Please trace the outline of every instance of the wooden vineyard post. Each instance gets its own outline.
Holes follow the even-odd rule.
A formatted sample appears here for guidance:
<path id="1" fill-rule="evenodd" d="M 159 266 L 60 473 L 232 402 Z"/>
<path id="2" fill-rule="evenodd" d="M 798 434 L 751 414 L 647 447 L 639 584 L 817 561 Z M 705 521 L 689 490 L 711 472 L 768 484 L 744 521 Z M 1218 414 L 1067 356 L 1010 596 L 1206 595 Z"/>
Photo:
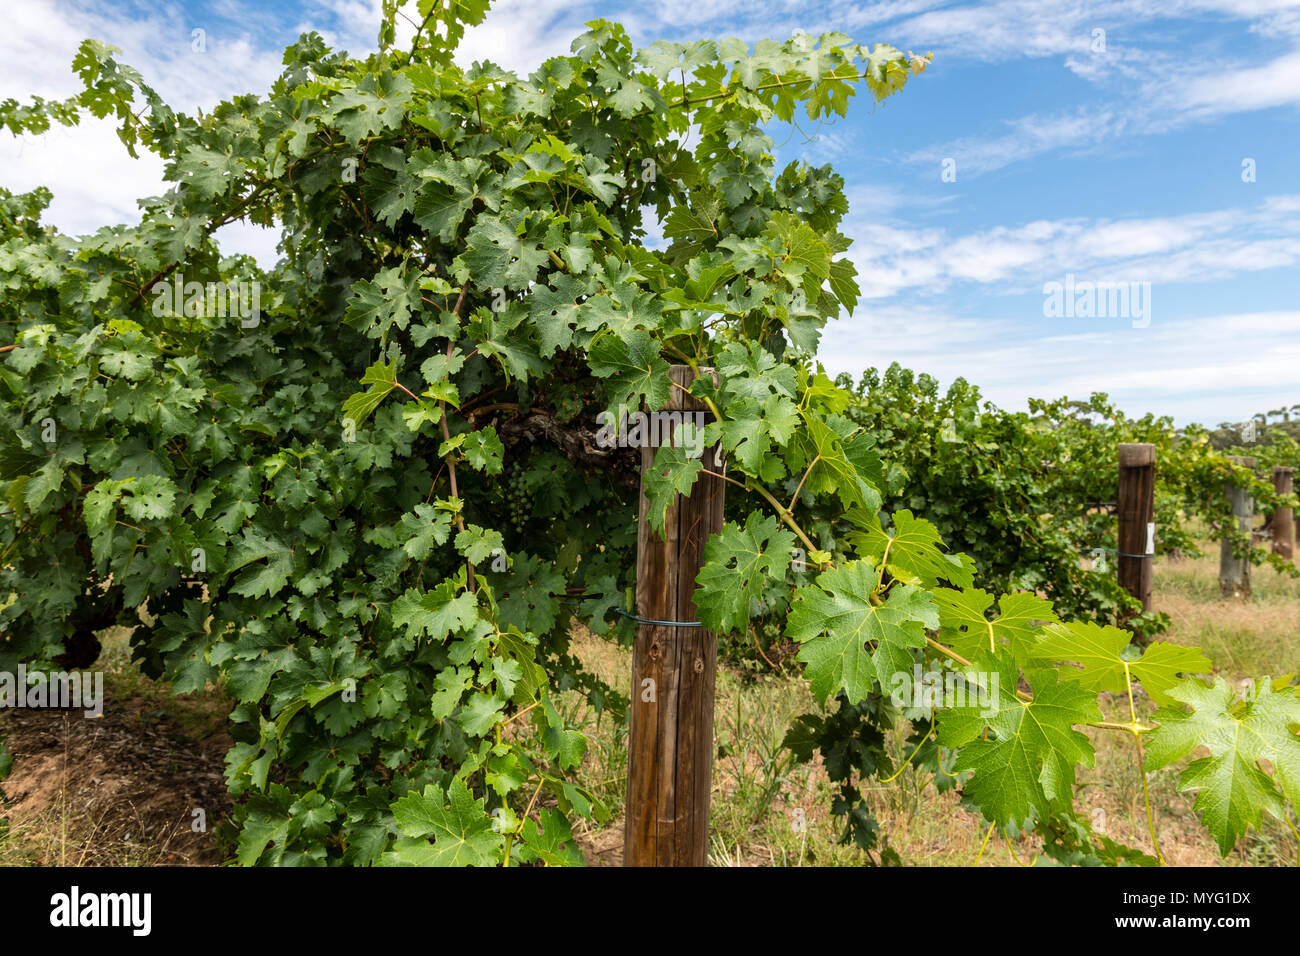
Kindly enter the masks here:
<path id="1" fill-rule="evenodd" d="M 1248 558 L 1234 558 L 1232 542 L 1226 536 L 1221 542 L 1220 584 L 1222 593 L 1230 597 L 1246 597 L 1251 593 L 1250 572 L 1250 562 Z M 1229 486 L 1228 490 L 1233 516 L 1240 530 L 1249 533 L 1252 529 L 1254 502 L 1247 489 Z M 1254 456 L 1232 456 L 1229 460 L 1236 464 L 1252 468 L 1257 464 Z"/>
<path id="2" fill-rule="evenodd" d="M 1293 558 L 1295 539 L 1295 527 L 1293 510 L 1288 507 L 1277 507 L 1270 518 L 1270 528 L 1273 542 L 1272 547 L 1273 552 L 1289 560 Z M 1274 490 L 1279 495 L 1290 495 L 1293 490 L 1293 468 L 1286 466 L 1274 466 L 1273 471 Z"/>
<path id="3" fill-rule="evenodd" d="M 1154 508 L 1155 446 L 1147 443 L 1120 443 L 1119 448 L 1118 519 L 1118 582 L 1131 595 L 1141 602 L 1143 611 L 1151 609 L 1152 571 L 1154 551 Z"/>
<path id="4" fill-rule="evenodd" d="M 624 854 L 625 866 L 705 866 L 708 859 L 716 658 L 716 635 L 702 627 L 638 622 L 634 649 Z M 724 480 L 701 473 L 688 496 L 677 495 L 668 510 L 663 538 L 652 532 L 646 517 L 645 474 L 652 466 L 657 449 L 643 446 L 637 563 L 636 614 L 650 622 L 698 622 L 694 593 L 707 539 L 723 525 Z M 704 412 L 706 406 L 685 393 L 695 375 L 688 366 L 672 366 L 670 372 L 674 386 L 665 412 Z M 705 470 L 724 473 L 718 448 L 703 449 Z"/>

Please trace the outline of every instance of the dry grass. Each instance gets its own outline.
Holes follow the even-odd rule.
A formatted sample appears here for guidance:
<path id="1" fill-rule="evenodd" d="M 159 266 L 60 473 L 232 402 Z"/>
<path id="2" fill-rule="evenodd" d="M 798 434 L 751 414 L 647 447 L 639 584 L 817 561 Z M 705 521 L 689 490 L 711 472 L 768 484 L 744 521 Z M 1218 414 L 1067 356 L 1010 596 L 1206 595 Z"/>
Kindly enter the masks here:
<path id="1" fill-rule="evenodd" d="M 1268 568 L 1252 568 L 1253 595 L 1247 600 L 1230 600 L 1220 597 L 1216 557 L 1207 557 L 1170 563 L 1161 559 L 1156 562 L 1156 585 L 1152 599 L 1156 610 L 1168 613 L 1172 621 L 1168 639 L 1201 647 L 1214 664 L 1216 672 L 1237 678 L 1294 673 L 1300 661 L 1300 582 Z"/>

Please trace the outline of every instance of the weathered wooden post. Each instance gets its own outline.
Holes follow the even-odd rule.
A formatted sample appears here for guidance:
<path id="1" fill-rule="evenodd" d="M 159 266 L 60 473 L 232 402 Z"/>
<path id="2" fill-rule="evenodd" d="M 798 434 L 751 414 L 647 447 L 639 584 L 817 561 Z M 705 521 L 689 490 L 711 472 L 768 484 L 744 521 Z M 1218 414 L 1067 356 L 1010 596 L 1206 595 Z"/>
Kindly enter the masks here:
<path id="1" fill-rule="evenodd" d="M 636 611 L 640 618 L 634 649 L 624 853 L 626 866 L 704 866 L 708 863 L 710 794 L 712 773 L 716 654 L 716 636 L 701 626 L 689 626 L 698 619 L 693 597 L 707 539 L 723 527 L 724 480 L 701 473 L 688 496 L 677 496 L 668 509 L 663 538 L 652 532 L 646 517 L 645 474 L 652 466 L 657 449 L 643 446 L 638 537 Z M 673 366 L 670 373 L 675 386 L 665 411 L 704 412 L 706 406 L 684 392 L 695 376 L 688 366 Z M 717 448 L 703 449 L 706 470 L 724 474 Z"/>
<path id="2" fill-rule="evenodd" d="M 1118 524 L 1118 583 L 1141 603 L 1144 611 L 1151 608 L 1152 572 L 1154 549 L 1154 507 L 1155 445 L 1147 443 L 1121 443 L 1119 447 Z"/>
<path id="3" fill-rule="evenodd" d="M 1250 573 L 1250 561 L 1247 557 L 1238 558 L 1234 556 L 1232 542 L 1226 536 L 1221 542 L 1220 587 L 1225 597 L 1247 597 L 1251 594 Z M 1231 486 L 1227 488 L 1233 515 L 1239 529 L 1249 535 L 1252 530 L 1254 502 L 1247 489 Z M 1254 468 L 1256 461 L 1254 456 L 1233 456 L 1228 459 L 1238 465 Z"/>
<path id="4" fill-rule="evenodd" d="M 1272 514 L 1269 525 L 1272 537 L 1272 548 L 1273 552 L 1289 560 L 1293 557 L 1295 538 L 1295 527 L 1293 510 L 1288 507 L 1277 507 Z M 1293 493 L 1293 468 L 1286 466 L 1274 466 L 1273 471 L 1274 490 L 1279 496 Z"/>

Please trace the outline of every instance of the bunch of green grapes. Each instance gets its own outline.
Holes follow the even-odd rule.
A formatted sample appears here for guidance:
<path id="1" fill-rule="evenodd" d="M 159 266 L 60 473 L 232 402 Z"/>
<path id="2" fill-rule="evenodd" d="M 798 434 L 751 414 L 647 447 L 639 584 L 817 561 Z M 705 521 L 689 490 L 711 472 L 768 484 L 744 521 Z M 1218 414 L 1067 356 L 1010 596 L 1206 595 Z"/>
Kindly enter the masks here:
<path id="1" fill-rule="evenodd" d="M 533 496 L 525 481 L 525 470 L 516 465 L 510 468 L 506 475 L 505 494 L 507 509 L 511 525 L 516 532 L 522 532 L 533 512 L 534 504 Z"/>

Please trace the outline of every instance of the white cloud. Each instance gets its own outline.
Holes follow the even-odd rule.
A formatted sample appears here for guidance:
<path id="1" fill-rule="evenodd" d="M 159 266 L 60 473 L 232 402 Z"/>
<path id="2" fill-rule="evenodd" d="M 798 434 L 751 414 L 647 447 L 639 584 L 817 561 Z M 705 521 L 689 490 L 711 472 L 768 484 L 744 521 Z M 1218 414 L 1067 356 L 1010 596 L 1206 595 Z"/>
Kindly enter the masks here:
<path id="1" fill-rule="evenodd" d="M 957 182 L 968 176 L 981 174 L 1039 155 L 1067 148 L 1095 149 L 1121 131 L 1122 123 L 1111 107 L 1079 107 L 1069 113 L 1052 116 L 1034 114 L 1006 121 L 1008 132 L 999 136 L 987 137 L 971 136 L 945 142 L 914 152 L 905 158 L 916 164 L 932 164 L 938 169 L 943 160 L 954 159 Z"/>
<path id="2" fill-rule="evenodd" d="M 939 67 L 950 58 L 994 62 L 1031 57 L 1061 56 L 1064 67 L 1094 85 L 1105 100 L 1090 95 L 1088 102 L 1052 113 L 1032 113 L 1005 121 L 1006 131 L 992 135 L 962 137 L 912 152 L 908 160 L 926 165 L 953 156 L 960 175 L 977 175 L 1056 150 L 1095 151 L 1102 142 L 1112 149 L 1117 137 L 1163 133 L 1235 113 L 1300 106 L 1300 5 L 1292 0 L 1241 2 L 1226 0 L 1108 0 L 1063 4 L 1005 0 L 972 7 L 948 7 L 890 24 L 892 42 L 937 48 Z M 1245 32 L 1277 42 L 1244 45 L 1224 42 Z M 1106 30 L 1106 49 L 1098 53 L 1090 47 L 1093 29 Z M 1195 29 L 1207 21 L 1218 29 Z"/>
<path id="3" fill-rule="evenodd" d="M 907 292 L 942 293 L 960 281 L 996 287 L 998 292 L 1021 292 L 1073 272 L 1095 281 L 1145 281 L 1164 283 L 1204 281 L 1300 263 L 1300 218 L 1295 215 L 1300 196 L 1274 196 L 1251 207 L 1146 219 L 1110 220 L 1065 219 L 1033 221 L 1019 226 L 997 226 L 954 238 L 945 229 L 880 224 L 855 212 L 843 231 L 856 239 L 849 253 L 857 266 L 864 299 L 881 299 Z"/>
<path id="4" fill-rule="evenodd" d="M 153 154 L 141 151 L 139 160 L 131 160 L 117 135 L 113 122 L 87 117 L 77 127 L 55 127 L 41 136 L 10 137 L 7 132 L 0 135 L 0 164 L 4 169 L 3 185 L 15 192 L 26 192 L 43 185 L 51 189 L 54 197 L 45 219 L 71 235 L 89 233 L 105 225 L 135 222 L 139 219 L 138 199 L 164 192 L 163 161 Z"/>
<path id="5" fill-rule="evenodd" d="M 1009 319 L 971 319 L 932 308 L 867 306 L 857 316 L 830 323 L 823 338 L 821 358 L 831 373 L 848 372 L 856 378 L 866 367 L 886 368 L 892 362 L 936 376 L 945 387 L 960 376 L 978 385 L 987 399 L 1010 410 L 1024 410 L 1027 397 L 1084 399 L 1094 391 L 1106 392 L 1130 414 L 1171 414 L 1179 423 L 1244 421 L 1256 412 L 1295 403 L 1295 370 L 1300 363 L 1300 311 L 1233 314 L 1153 324 L 1144 330 L 1113 322 L 1092 331 L 1056 335 L 1048 323 L 1038 334 Z"/>
<path id="6" fill-rule="evenodd" d="M 498 0 L 491 8 L 483 24 L 467 29 L 464 39 L 456 54 L 456 62 L 466 67 L 475 61 L 488 60 L 525 77 L 538 68 L 549 57 L 568 54 L 572 40 L 587 29 L 583 23 L 597 16 L 589 6 L 564 0 Z"/>
<path id="7" fill-rule="evenodd" d="M 262 49 L 250 35 L 216 21 L 207 23 L 206 53 L 193 52 L 190 30 L 203 24 L 186 18 L 174 7 L 156 9 L 142 17 L 124 13 L 102 4 L 73 5 L 49 0 L 31 0 L 6 8 L 7 29 L 0 33 L 0 96 L 27 101 L 33 95 L 59 99 L 81 91 L 81 83 L 70 67 L 81 40 L 92 37 L 121 48 L 120 62 L 131 65 L 177 110 L 194 114 L 236 94 L 264 91 L 280 70 L 279 52 Z M 44 184 L 55 194 L 46 219 L 68 233 L 86 233 L 105 225 L 138 221 L 137 199 L 165 192 L 162 160 L 142 149 L 138 160 L 132 160 L 117 137 L 113 122 L 85 116 L 76 127 L 55 127 L 41 136 L 14 137 L 0 132 L 0 163 L 5 187 L 22 192 Z"/>
<path id="8" fill-rule="evenodd" d="M 122 49 L 118 61 L 134 66 L 165 100 L 183 110 L 207 109 L 234 94 L 264 91 L 280 69 L 280 50 L 267 49 L 255 35 L 229 21 L 189 17 L 173 6 L 154 9 L 141 17 L 137 7 L 128 13 L 108 3 L 69 4 L 55 0 L 29 0 L 6 9 L 6 30 L 0 33 L 0 95 L 26 99 L 34 94 L 49 97 L 71 95 L 82 88 L 70 65 L 83 38 L 94 38 Z M 206 30 L 206 52 L 194 52 L 190 31 L 198 28 Z"/>
<path id="9" fill-rule="evenodd" d="M 218 228 L 212 235 L 221 250 L 222 255 L 226 256 L 244 254 L 252 256 L 261 267 L 269 269 L 274 266 L 280 255 L 277 249 L 280 233 L 278 228 L 267 228 L 242 220 L 235 220 Z"/>
<path id="10" fill-rule="evenodd" d="M 1250 68 L 1236 69 L 1197 78 L 1182 89 L 1179 96 L 1183 106 L 1199 115 L 1215 115 L 1261 109 L 1300 103 L 1300 49 L 1261 65 Z"/>

